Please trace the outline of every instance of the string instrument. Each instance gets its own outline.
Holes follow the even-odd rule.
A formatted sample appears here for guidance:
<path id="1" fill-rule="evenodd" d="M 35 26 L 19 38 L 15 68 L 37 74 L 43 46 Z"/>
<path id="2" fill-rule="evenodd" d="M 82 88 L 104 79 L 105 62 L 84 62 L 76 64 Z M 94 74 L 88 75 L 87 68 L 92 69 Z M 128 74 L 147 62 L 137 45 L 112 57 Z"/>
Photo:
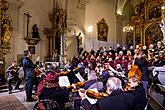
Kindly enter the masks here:
<path id="1" fill-rule="evenodd" d="M 41 69 L 38 65 L 35 69 L 35 73 L 36 72 L 38 77 L 41 77 L 42 75 L 46 76 L 46 75 Z"/>
<path id="2" fill-rule="evenodd" d="M 78 88 L 84 87 L 82 86 L 84 85 L 86 81 L 84 82 L 77 82 L 77 83 L 67 87 L 68 89 L 72 89 L 72 91 L 73 93 L 78 92 Z"/>
<path id="3" fill-rule="evenodd" d="M 12 68 L 11 68 L 13 72 L 12 72 L 14 76 L 17 76 L 19 72 L 18 73 L 19 68 L 16 66 L 12 66 Z"/>
<path id="4" fill-rule="evenodd" d="M 108 96 L 108 94 L 103 92 L 98 93 L 91 90 L 87 90 L 86 93 L 86 94 L 89 98 L 96 99 L 100 99 Z"/>
<path id="5" fill-rule="evenodd" d="M 75 90 L 71 92 L 76 92 L 81 91 L 81 92 L 86 94 L 89 98 L 96 99 L 100 99 L 108 96 L 108 94 L 103 92 L 98 93 L 94 91 L 90 90 L 84 90 L 80 89 L 82 90 Z"/>
<path id="6" fill-rule="evenodd" d="M 132 76 L 138 76 L 141 80 L 142 74 L 142 73 L 138 66 L 137 65 L 133 65 L 131 69 L 128 73 L 128 78 Z"/>
<path id="7" fill-rule="evenodd" d="M 135 62 L 135 60 L 137 57 L 137 56 L 141 54 L 141 49 L 142 51 L 143 46 L 144 45 L 140 44 L 139 43 L 138 48 L 135 49 L 135 53 L 134 58 L 132 62 L 133 66 Z"/>
<path id="8" fill-rule="evenodd" d="M 123 88 L 125 92 L 132 91 L 136 90 L 135 89 L 135 87 L 137 87 L 140 83 L 140 81 L 137 81 L 133 83 L 129 82 L 126 83 Z"/>
<path id="9" fill-rule="evenodd" d="M 128 80 L 129 80 L 125 85 L 123 88 L 124 88 L 124 91 L 131 91 L 135 89 L 135 87 L 139 85 L 141 81 L 142 73 L 138 67 L 137 65 L 133 65 L 131 69 L 128 74 Z"/>
<path id="10" fill-rule="evenodd" d="M 71 72 L 71 71 L 63 71 L 59 73 L 58 72 L 59 76 L 63 76 L 66 75 Z M 72 71 L 76 71 L 80 69 L 80 67 L 76 67 L 76 68 L 72 70 Z"/>
<path id="11" fill-rule="evenodd" d="M 46 73 L 43 72 L 39 66 L 38 65 L 35 69 L 36 74 L 37 72 L 37 76 L 41 77 L 42 75 L 47 76 Z M 57 74 L 60 76 L 63 76 L 68 74 L 68 73 L 72 71 L 63 71 Z M 78 68 L 73 69 L 73 71 L 76 71 L 80 69 L 80 67 L 76 67 Z M 56 71 L 51 71 L 54 72 Z"/>

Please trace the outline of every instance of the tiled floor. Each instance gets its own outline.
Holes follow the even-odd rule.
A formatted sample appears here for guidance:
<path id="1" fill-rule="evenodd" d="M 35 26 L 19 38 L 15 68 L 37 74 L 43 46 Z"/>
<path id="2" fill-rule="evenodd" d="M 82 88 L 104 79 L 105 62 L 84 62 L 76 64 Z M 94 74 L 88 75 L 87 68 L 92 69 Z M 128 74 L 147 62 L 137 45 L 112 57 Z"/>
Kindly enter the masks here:
<path id="1" fill-rule="evenodd" d="M 14 90 L 16 91 L 12 91 L 12 95 L 13 93 L 24 105 L 28 110 L 33 110 L 34 104 L 35 106 L 36 101 L 34 102 L 26 102 L 25 99 L 25 91 L 20 91 L 16 90 L 18 91 Z M 3 89 L 1 90 L 0 91 L 0 99 L 1 97 L 2 96 L 9 95 L 8 92 L 8 90 L 7 89 Z"/>

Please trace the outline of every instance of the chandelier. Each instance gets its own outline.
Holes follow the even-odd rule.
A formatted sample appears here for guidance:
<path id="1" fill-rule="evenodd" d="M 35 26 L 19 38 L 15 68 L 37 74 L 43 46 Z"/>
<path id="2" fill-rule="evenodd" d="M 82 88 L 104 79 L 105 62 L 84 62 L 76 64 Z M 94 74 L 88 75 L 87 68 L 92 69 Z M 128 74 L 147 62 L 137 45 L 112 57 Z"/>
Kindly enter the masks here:
<path id="1" fill-rule="evenodd" d="M 132 32 L 133 31 L 133 27 L 128 24 L 127 25 L 123 27 L 123 32 Z"/>

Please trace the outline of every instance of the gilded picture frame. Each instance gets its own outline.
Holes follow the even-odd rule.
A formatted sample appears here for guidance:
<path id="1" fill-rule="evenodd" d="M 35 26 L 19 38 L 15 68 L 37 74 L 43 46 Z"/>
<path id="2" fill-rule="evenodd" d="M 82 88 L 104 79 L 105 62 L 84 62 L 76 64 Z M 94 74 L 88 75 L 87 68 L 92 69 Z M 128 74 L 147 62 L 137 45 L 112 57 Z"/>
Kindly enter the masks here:
<path id="1" fill-rule="evenodd" d="M 103 41 L 107 42 L 108 32 L 109 27 L 105 21 L 105 20 L 103 17 L 97 24 L 97 32 L 98 36 L 97 34 L 98 38 L 99 41 Z"/>

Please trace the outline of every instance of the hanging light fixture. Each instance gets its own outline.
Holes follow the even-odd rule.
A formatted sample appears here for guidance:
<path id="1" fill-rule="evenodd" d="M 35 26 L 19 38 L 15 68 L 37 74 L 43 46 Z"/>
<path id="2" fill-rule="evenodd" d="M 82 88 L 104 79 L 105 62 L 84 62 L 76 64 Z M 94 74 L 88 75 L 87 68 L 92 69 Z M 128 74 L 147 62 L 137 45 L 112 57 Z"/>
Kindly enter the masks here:
<path id="1" fill-rule="evenodd" d="M 130 25 L 129 26 L 129 22 L 127 25 L 123 27 L 123 32 L 132 32 L 133 31 L 133 27 Z"/>
<path id="2" fill-rule="evenodd" d="M 133 26 L 130 25 L 130 23 L 129 21 L 127 25 L 123 27 L 123 32 L 132 32 L 133 30 Z M 129 16 L 128 14 L 129 18 L 128 19 L 132 18 L 131 17 L 130 10 L 130 5 L 129 8 Z M 130 3 L 130 0 L 129 1 Z"/>

